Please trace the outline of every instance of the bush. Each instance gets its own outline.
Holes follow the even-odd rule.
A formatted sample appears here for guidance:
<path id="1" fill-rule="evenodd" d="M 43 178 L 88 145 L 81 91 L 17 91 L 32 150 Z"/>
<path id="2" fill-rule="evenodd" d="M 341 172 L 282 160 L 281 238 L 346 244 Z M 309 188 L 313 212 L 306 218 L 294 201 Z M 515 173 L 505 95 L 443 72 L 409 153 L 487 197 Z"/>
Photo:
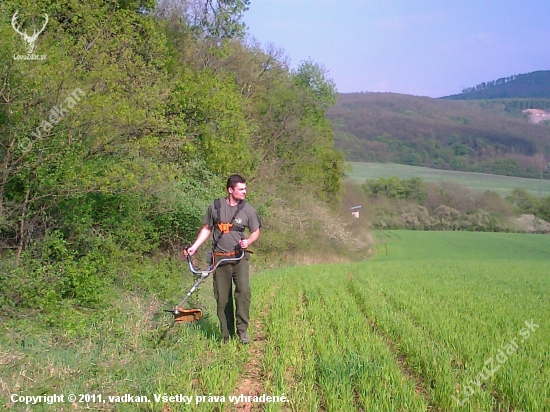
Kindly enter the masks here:
<path id="1" fill-rule="evenodd" d="M 478 192 L 454 183 L 444 182 L 437 184 L 425 184 L 418 178 L 402 180 L 395 176 L 385 179 L 367 180 L 363 186 L 366 195 L 370 196 L 370 202 L 373 206 L 372 226 L 383 229 L 444 230 L 501 231 L 507 231 L 516 230 L 513 221 L 513 208 L 496 193 L 490 191 Z"/>
<path id="2" fill-rule="evenodd" d="M 547 197 L 542 199 L 540 203 L 540 205 L 537 212 L 537 217 L 538 217 L 548 222 L 550 222 L 550 196 Z"/>
<path id="3" fill-rule="evenodd" d="M 188 166 L 184 174 L 179 180 L 167 183 L 164 187 L 160 188 L 155 195 L 155 205 L 152 211 L 151 216 L 162 243 L 166 247 L 173 249 L 179 247 L 183 244 L 193 242 L 198 231 L 203 225 L 203 221 L 208 205 L 216 198 L 225 196 L 223 189 L 225 185 L 223 179 L 211 173 L 202 162 L 197 162 Z"/>
<path id="4" fill-rule="evenodd" d="M 317 259 L 331 259 L 337 255 L 346 255 L 350 252 L 365 248 L 371 243 L 365 220 L 363 226 L 355 219 L 351 218 L 349 211 L 337 213 L 324 203 L 318 200 L 312 194 L 287 190 L 285 199 L 276 195 L 255 205 L 259 211 L 264 211 L 261 215 L 263 222 L 262 235 L 257 244 L 257 250 L 260 256 L 278 256 L 284 260 L 292 259 L 293 255 L 300 254 L 312 254 Z"/>
<path id="5" fill-rule="evenodd" d="M 396 176 L 391 176 L 387 178 L 375 179 L 367 179 L 363 185 L 363 189 L 366 196 L 374 198 L 378 196 L 384 196 L 390 199 L 404 199 L 415 200 L 419 202 L 423 202 L 426 196 L 426 193 L 423 181 L 417 177 L 406 180 L 401 180 Z"/>
<path id="6" fill-rule="evenodd" d="M 0 294 L 3 298 L 2 306 L 12 311 L 16 308 L 24 308 L 36 310 L 54 310 L 64 302 L 87 307 L 95 307 L 101 302 L 101 298 L 109 283 L 101 265 L 91 257 L 86 256 L 79 259 L 68 249 L 66 241 L 60 232 L 55 232 L 47 235 L 43 243 L 34 246 L 42 251 L 42 258 L 33 258 L 26 252 L 22 257 L 22 264 L 18 266 L 12 265 L 5 265 L 5 275 L 0 278 Z"/>

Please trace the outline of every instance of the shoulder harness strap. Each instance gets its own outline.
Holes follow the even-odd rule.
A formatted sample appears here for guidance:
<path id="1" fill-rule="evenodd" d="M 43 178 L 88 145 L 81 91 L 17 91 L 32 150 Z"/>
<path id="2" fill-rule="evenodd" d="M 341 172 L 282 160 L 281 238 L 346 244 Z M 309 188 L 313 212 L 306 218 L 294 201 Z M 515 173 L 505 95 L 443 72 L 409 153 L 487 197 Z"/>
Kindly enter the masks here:
<path id="1" fill-rule="evenodd" d="M 217 223 L 221 223 L 221 216 L 220 218 L 221 210 L 221 201 L 219 198 L 214 200 L 214 204 L 216 212 L 216 218 L 215 222 Z"/>
<path id="2" fill-rule="evenodd" d="M 220 235 L 227 233 L 232 230 L 241 231 L 244 229 L 238 228 L 233 228 L 233 222 L 239 213 L 244 207 L 246 203 L 244 200 L 238 203 L 236 212 L 228 223 L 223 223 L 221 220 L 221 199 L 217 198 L 214 202 L 214 206 L 216 210 L 216 224 L 220 230 Z"/>

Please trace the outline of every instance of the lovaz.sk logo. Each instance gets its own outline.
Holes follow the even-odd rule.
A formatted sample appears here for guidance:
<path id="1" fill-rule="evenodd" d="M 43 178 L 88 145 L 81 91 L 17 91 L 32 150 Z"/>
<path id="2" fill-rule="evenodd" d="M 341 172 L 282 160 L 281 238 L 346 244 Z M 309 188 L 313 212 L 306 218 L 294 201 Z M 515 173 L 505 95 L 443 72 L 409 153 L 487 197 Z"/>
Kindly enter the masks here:
<path id="1" fill-rule="evenodd" d="M 16 11 L 13 16 L 11 21 L 13 29 L 19 34 L 24 38 L 22 39 L 26 42 L 27 54 L 25 55 L 14 55 L 14 60 L 46 60 L 46 54 L 39 55 L 33 54 L 35 47 L 35 43 L 38 37 L 44 30 L 48 22 L 48 16 L 49 15 L 45 14 L 45 20 L 44 24 L 40 30 L 33 29 L 33 33 L 30 37 L 26 31 L 22 31 L 21 27 L 17 27 L 17 19 L 18 11 Z"/>

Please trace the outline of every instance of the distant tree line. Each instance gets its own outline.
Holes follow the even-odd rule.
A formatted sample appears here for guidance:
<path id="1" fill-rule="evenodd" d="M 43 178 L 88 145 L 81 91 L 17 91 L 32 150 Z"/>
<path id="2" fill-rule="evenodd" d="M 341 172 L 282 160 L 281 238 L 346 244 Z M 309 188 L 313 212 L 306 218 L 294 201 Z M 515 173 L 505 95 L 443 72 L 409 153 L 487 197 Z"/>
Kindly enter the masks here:
<path id="1" fill-rule="evenodd" d="M 532 109 L 539 109 L 541 110 L 550 109 L 550 99 L 508 99 L 502 102 L 506 105 L 506 111 L 513 112 L 515 108 L 519 110 Z"/>
<path id="2" fill-rule="evenodd" d="M 481 83 L 473 87 L 465 87 L 460 94 L 442 97 L 442 99 L 457 100 L 472 100 L 489 99 L 512 98 L 550 98 L 550 71 L 546 70 L 522 74 L 515 75 Z"/>
<path id="3" fill-rule="evenodd" d="M 463 89 L 462 92 L 463 94 L 478 91 L 484 90 L 490 87 L 493 87 L 503 85 L 511 81 L 515 80 L 518 76 L 519 75 L 512 75 L 512 76 L 499 79 L 487 82 L 483 82 L 479 84 L 474 87 L 468 87 Z"/>

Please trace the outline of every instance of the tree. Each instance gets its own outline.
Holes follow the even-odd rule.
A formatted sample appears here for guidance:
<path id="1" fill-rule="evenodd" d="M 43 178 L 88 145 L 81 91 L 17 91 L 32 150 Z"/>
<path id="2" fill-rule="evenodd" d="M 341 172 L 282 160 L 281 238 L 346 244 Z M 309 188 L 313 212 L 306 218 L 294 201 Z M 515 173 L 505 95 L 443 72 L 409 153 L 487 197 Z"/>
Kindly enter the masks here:
<path id="1" fill-rule="evenodd" d="M 249 73 L 240 78 L 252 80 L 243 84 L 249 104 L 249 116 L 255 120 L 257 126 L 251 140 L 258 164 L 258 176 L 265 181 L 283 180 L 311 191 L 323 197 L 334 199 L 340 188 L 344 171 L 344 156 L 334 148 L 334 136 L 331 125 L 325 115 L 327 107 L 334 102 L 336 94 L 331 80 L 323 77 L 325 73 L 320 66 L 310 62 L 303 64 L 295 72 L 289 72 L 284 63 L 278 62 L 273 52 L 266 55 L 259 54 L 251 63 L 256 65 L 256 81 Z"/>
<path id="2" fill-rule="evenodd" d="M 536 196 L 531 194 L 522 188 L 515 188 L 509 196 L 506 197 L 506 200 L 518 209 L 519 212 L 523 214 L 536 214 L 539 209 L 540 205 L 540 201 Z"/>
<path id="3" fill-rule="evenodd" d="M 216 76 L 209 69 L 198 73 L 185 72 L 174 86 L 170 96 L 167 114 L 172 124 L 179 128 L 186 160 L 205 159 L 212 171 L 221 175 L 228 175 L 235 172 L 238 164 L 239 172 L 246 175 L 252 173 L 253 161 L 249 142 L 252 131 L 251 125 L 247 123 L 244 114 L 244 100 L 240 94 L 231 76 Z"/>
<path id="4" fill-rule="evenodd" d="M 539 217 L 544 220 L 548 222 L 550 222 L 550 196 L 547 196 L 540 201 L 540 205 L 536 214 L 538 218 Z"/>
<path id="5" fill-rule="evenodd" d="M 241 21 L 243 14 L 248 8 L 251 0 L 193 0 L 189 1 L 173 0 L 159 0 L 156 14 L 162 17 L 174 17 L 182 19 L 185 26 L 186 26 L 196 34 L 204 38 L 214 39 L 218 41 L 223 39 L 238 38 L 242 38 L 245 33 L 245 25 Z"/>
<path id="6" fill-rule="evenodd" d="M 12 57 L 17 47 L 13 34 L 1 31 L 3 48 L 0 69 L 2 104 L 0 118 L 0 235 L 9 246 L 16 244 L 18 257 L 31 238 L 43 237 L 46 232 L 64 228 L 68 234 L 75 231 L 66 226 L 72 219 L 53 212 L 60 210 L 60 205 L 73 199 L 85 199 L 92 194 L 108 194 L 136 192 L 155 186 L 159 168 L 153 161 L 159 151 L 153 146 L 158 137 L 152 131 L 166 126 L 159 121 L 159 111 L 162 101 L 163 62 L 167 51 L 165 41 L 150 17 L 137 13 L 136 7 L 143 7 L 150 3 L 137 1 L 119 3 L 115 9 L 90 0 L 65 8 L 59 3 L 27 3 L 28 10 L 37 14 L 47 12 L 51 17 L 41 46 L 48 58 L 43 61 L 14 61 Z M 78 20 L 83 15 L 92 16 L 87 20 Z"/>

